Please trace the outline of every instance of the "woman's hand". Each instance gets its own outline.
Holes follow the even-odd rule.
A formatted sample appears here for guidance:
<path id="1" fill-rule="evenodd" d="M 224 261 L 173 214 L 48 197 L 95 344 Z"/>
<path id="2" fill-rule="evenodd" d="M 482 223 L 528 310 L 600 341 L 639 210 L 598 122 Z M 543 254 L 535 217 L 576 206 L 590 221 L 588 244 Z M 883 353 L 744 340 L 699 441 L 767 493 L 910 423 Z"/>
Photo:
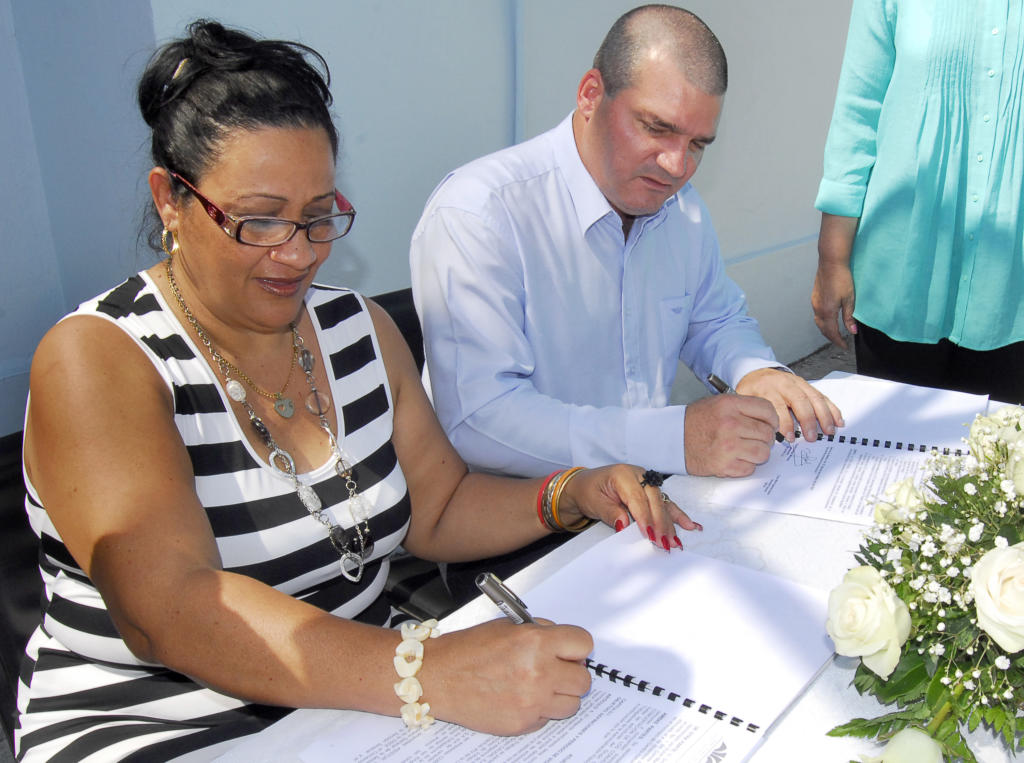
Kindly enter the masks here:
<path id="1" fill-rule="evenodd" d="M 423 666 L 418 674 L 423 688 L 422 702 L 429 702 L 434 717 L 488 733 L 500 735 L 518 735 L 539 729 L 550 719 L 568 718 L 578 711 L 581 696 L 590 689 L 590 675 L 583 661 L 593 649 L 593 641 L 589 633 L 575 626 L 551 624 L 547 621 L 519 626 L 503 618 L 425 642 Z"/>
<path id="2" fill-rule="evenodd" d="M 816 325 L 821 333 L 834 344 L 846 349 L 848 344 L 841 334 L 840 327 L 844 327 L 851 334 L 857 334 L 857 324 L 853 317 L 855 302 L 855 290 L 850 265 L 850 258 L 853 244 L 860 218 L 845 217 L 823 213 L 818 242 L 819 262 L 814 282 L 811 301 Z"/>
<path id="3" fill-rule="evenodd" d="M 651 542 L 667 550 L 683 547 L 676 531 L 676 525 L 687 530 L 703 530 L 702 526 L 688 517 L 659 486 L 651 485 L 642 486 L 645 472 L 640 467 L 620 464 L 601 468 L 584 470 L 575 475 L 565 487 L 559 502 L 559 515 L 567 526 L 573 524 L 580 515 L 600 520 L 620 531 L 634 519 L 641 534 Z"/>

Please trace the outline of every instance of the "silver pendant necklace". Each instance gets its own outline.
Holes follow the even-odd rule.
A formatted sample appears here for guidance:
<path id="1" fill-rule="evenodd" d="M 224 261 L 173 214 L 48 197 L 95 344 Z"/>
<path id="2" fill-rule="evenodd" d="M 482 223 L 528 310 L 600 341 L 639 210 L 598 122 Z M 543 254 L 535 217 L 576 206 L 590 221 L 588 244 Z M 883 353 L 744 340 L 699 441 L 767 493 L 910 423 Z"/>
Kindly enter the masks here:
<path id="1" fill-rule="evenodd" d="M 277 473 L 290 481 L 299 499 L 310 515 L 325 527 L 329 541 L 340 557 L 340 572 L 350 582 L 359 583 L 365 568 L 365 561 L 375 548 L 369 525 L 369 513 L 354 477 L 353 469 L 330 427 L 325 415 L 330 406 L 330 399 L 317 388 L 314 377 L 315 357 L 305 345 L 295 323 L 290 325 L 293 336 L 293 365 L 297 356 L 310 390 L 305 407 L 318 418 L 320 426 L 327 436 L 334 459 L 333 469 L 343 481 L 348 494 L 347 505 L 354 525 L 348 530 L 338 525 L 323 511 L 321 499 L 311 486 L 302 484 L 298 479 L 293 456 L 277 444 L 266 425 L 248 401 L 245 386 L 230 374 L 235 368 L 217 351 L 205 330 L 187 306 L 178 288 L 172 269 L 171 257 L 165 263 L 170 289 L 191 327 L 225 378 L 225 389 L 229 397 L 243 407 L 252 427 L 269 452 L 268 462 Z"/>

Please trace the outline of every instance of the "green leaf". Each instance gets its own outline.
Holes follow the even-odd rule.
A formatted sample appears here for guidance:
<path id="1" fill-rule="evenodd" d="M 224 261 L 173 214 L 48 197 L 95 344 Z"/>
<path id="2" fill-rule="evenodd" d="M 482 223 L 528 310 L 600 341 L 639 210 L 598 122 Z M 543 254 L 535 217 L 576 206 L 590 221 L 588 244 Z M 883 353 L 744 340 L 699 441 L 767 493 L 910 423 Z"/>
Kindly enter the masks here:
<path id="1" fill-rule="evenodd" d="M 857 718 L 834 728 L 826 733 L 830 736 L 851 736 L 865 738 L 873 738 L 883 735 L 889 735 L 909 726 L 919 726 L 930 717 L 929 709 L 922 703 L 917 703 L 908 709 L 895 711 L 872 719 Z"/>
<path id="2" fill-rule="evenodd" d="M 969 732 L 973 732 L 976 730 L 982 719 L 982 713 L 976 708 L 972 708 L 966 722 Z"/>
<path id="3" fill-rule="evenodd" d="M 961 733 L 956 729 L 954 733 L 941 741 L 947 752 L 944 758 L 952 760 L 962 760 L 966 763 L 978 763 L 977 759 L 968 746 Z"/>
<path id="4" fill-rule="evenodd" d="M 1018 527 L 1013 524 L 1008 523 L 1000 526 L 996 534 L 1007 539 L 1010 546 L 1014 545 L 1020 541 L 1020 532 Z"/>
<path id="5" fill-rule="evenodd" d="M 929 676 L 925 660 L 922 655 L 918 655 L 915 650 L 911 650 L 904 654 L 887 681 L 883 682 L 874 693 L 883 704 L 889 704 L 893 702 L 907 703 L 923 696 L 926 690 L 929 680 Z"/>
<path id="6" fill-rule="evenodd" d="M 928 685 L 925 697 L 925 701 L 929 707 L 936 711 L 947 701 L 951 701 L 949 689 L 940 681 L 944 677 L 944 673 L 940 671 L 936 671 Z"/>

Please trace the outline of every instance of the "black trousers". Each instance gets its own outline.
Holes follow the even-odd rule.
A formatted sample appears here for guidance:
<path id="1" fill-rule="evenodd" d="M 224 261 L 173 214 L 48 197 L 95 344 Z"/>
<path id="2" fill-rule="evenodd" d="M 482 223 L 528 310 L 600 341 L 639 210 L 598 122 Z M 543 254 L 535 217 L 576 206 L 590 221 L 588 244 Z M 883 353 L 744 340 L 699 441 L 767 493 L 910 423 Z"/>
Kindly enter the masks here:
<path id="1" fill-rule="evenodd" d="M 977 394 L 986 394 L 998 401 L 1019 404 L 1024 403 L 1024 341 L 987 351 L 977 351 L 964 348 L 944 339 L 935 344 L 896 341 L 880 331 L 860 323 L 854 339 L 857 373 L 923 386 L 948 389 Z"/>

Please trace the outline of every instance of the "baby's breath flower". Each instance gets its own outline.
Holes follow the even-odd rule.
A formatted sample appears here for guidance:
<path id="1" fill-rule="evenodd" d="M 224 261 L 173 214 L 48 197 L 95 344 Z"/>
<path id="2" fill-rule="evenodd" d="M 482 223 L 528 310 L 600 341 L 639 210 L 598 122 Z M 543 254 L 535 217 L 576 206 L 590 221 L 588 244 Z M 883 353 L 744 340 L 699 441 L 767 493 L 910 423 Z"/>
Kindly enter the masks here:
<path id="1" fill-rule="evenodd" d="M 999 655 L 995 660 L 995 666 L 1002 670 L 1007 670 L 1011 665 L 1010 661 L 1008 657 L 1004 655 Z"/>

